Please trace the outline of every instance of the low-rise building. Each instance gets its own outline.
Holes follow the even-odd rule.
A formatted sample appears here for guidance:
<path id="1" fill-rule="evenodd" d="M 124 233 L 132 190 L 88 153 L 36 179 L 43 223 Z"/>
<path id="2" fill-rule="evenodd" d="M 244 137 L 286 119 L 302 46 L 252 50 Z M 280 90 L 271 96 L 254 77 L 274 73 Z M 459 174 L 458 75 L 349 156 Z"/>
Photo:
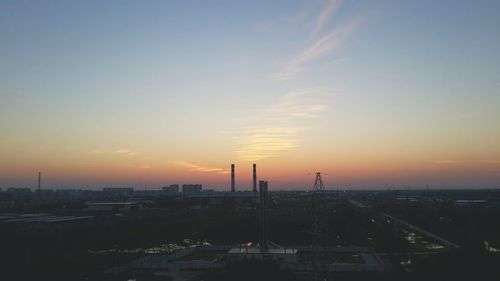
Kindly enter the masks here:
<path id="1" fill-rule="evenodd" d="M 177 195 L 179 192 L 179 184 L 173 184 L 169 186 L 162 187 L 162 195 Z"/>
<path id="2" fill-rule="evenodd" d="M 200 184 L 183 184 L 182 187 L 182 193 L 184 194 L 188 194 L 202 192 L 202 185 Z"/>
<path id="3" fill-rule="evenodd" d="M 103 193 L 105 196 L 112 197 L 129 197 L 133 195 L 134 191 L 134 189 L 132 188 L 125 187 L 123 188 L 103 188 Z"/>

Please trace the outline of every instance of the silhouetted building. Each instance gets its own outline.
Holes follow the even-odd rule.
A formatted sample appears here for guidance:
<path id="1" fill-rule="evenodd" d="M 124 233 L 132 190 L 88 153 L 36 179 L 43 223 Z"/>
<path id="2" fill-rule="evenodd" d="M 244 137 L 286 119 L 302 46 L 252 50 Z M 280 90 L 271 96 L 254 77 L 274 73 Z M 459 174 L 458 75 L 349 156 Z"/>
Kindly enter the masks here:
<path id="1" fill-rule="evenodd" d="M 31 195 L 31 189 L 29 188 L 9 188 L 5 191 L 11 196 L 12 199 L 29 198 Z"/>
<path id="2" fill-rule="evenodd" d="M 200 184 L 183 184 L 182 187 L 182 193 L 186 194 L 193 193 L 197 193 L 202 191 L 202 185 Z"/>
<path id="3" fill-rule="evenodd" d="M 180 187 L 179 189 L 179 184 L 173 184 L 169 186 L 162 187 L 162 194 L 165 195 L 175 195 L 179 193 Z"/>
<path id="4" fill-rule="evenodd" d="M 132 188 L 103 188 L 103 192 L 106 196 L 113 197 L 128 197 L 133 195 L 134 191 L 134 189 Z"/>

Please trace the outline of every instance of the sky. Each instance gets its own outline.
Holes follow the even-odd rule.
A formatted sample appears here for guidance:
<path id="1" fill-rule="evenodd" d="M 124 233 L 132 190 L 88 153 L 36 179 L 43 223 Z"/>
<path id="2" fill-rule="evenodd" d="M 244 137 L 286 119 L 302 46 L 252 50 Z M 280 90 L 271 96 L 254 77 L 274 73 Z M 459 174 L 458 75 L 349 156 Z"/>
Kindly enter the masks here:
<path id="1" fill-rule="evenodd" d="M 229 190 L 230 164 L 236 163 L 237 190 L 251 190 L 251 164 L 257 163 L 258 178 L 268 180 L 270 189 L 311 189 L 316 171 L 322 172 L 327 189 L 397 188 L 500 188 L 500 1 L 421 0 L 417 1 L 386 0 L 222 1 L 4 1 L 0 2 L 0 187 L 36 187 L 38 170 L 42 172 L 42 188 L 97 188 L 119 186 L 154 188 L 176 183 L 202 183 L 206 189 Z"/>

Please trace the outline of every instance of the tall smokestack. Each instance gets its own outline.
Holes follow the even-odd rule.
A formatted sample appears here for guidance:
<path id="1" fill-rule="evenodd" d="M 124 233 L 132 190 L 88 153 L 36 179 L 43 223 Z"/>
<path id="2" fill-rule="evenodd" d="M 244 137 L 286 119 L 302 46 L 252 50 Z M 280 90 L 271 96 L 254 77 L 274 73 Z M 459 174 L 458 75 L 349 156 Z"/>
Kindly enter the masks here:
<path id="1" fill-rule="evenodd" d="M 256 164 L 253 164 L 253 192 L 257 192 L 257 181 L 256 168 Z"/>
<path id="2" fill-rule="evenodd" d="M 231 192 L 235 192 L 235 165 L 233 164 L 231 164 Z"/>
<path id="3" fill-rule="evenodd" d="M 260 197 L 259 208 L 259 246 L 261 251 L 267 249 L 268 241 L 268 209 L 267 211 L 268 205 L 268 181 L 259 181 L 259 193 Z"/>
<path id="4" fill-rule="evenodd" d="M 38 172 L 38 196 L 40 200 L 41 194 L 41 172 Z"/>

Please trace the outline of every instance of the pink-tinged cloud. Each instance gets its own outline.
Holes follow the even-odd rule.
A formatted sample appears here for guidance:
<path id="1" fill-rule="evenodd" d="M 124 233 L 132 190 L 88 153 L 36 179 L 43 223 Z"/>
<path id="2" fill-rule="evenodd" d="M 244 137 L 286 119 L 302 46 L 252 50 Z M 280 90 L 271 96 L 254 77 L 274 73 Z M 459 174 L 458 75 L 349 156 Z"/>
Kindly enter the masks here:
<path id="1" fill-rule="evenodd" d="M 332 32 L 318 40 L 289 63 L 282 72 L 277 73 L 276 75 L 279 80 L 288 80 L 294 77 L 295 75 L 304 70 L 306 64 L 310 61 L 329 54 L 334 51 L 358 28 L 362 21 L 358 19 L 359 20 L 352 20 L 337 28 Z"/>
<path id="2" fill-rule="evenodd" d="M 453 160 L 437 160 L 436 159 L 435 164 L 441 164 L 448 165 L 459 164 L 463 163 L 463 161 Z"/>
<path id="3" fill-rule="evenodd" d="M 185 161 L 170 161 L 170 164 L 187 168 L 188 170 L 193 171 L 208 173 L 227 174 L 230 172 L 226 169 L 221 168 L 217 167 L 213 167 Z"/>
<path id="4" fill-rule="evenodd" d="M 469 161 L 457 160 L 438 160 L 434 162 L 437 164 L 449 165 L 466 164 L 480 164 L 495 165 L 500 164 L 500 160 L 473 160 Z"/>
<path id="5" fill-rule="evenodd" d="M 341 1 L 339 0 L 328 0 L 325 5 L 316 19 L 315 25 L 310 37 L 312 38 L 316 36 L 316 35 L 322 28 L 326 23 L 334 14 L 338 9 L 340 7 Z"/>
<path id="6" fill-rule="evenodd" d="M 129 156 L 133 156 L 137 155 L 137 152 L 124 148 L 120 149 L 114 150 L 104 150 L 100 149 L 92 151 L 91 153 L 98 154 L 111 154 Z"/>

